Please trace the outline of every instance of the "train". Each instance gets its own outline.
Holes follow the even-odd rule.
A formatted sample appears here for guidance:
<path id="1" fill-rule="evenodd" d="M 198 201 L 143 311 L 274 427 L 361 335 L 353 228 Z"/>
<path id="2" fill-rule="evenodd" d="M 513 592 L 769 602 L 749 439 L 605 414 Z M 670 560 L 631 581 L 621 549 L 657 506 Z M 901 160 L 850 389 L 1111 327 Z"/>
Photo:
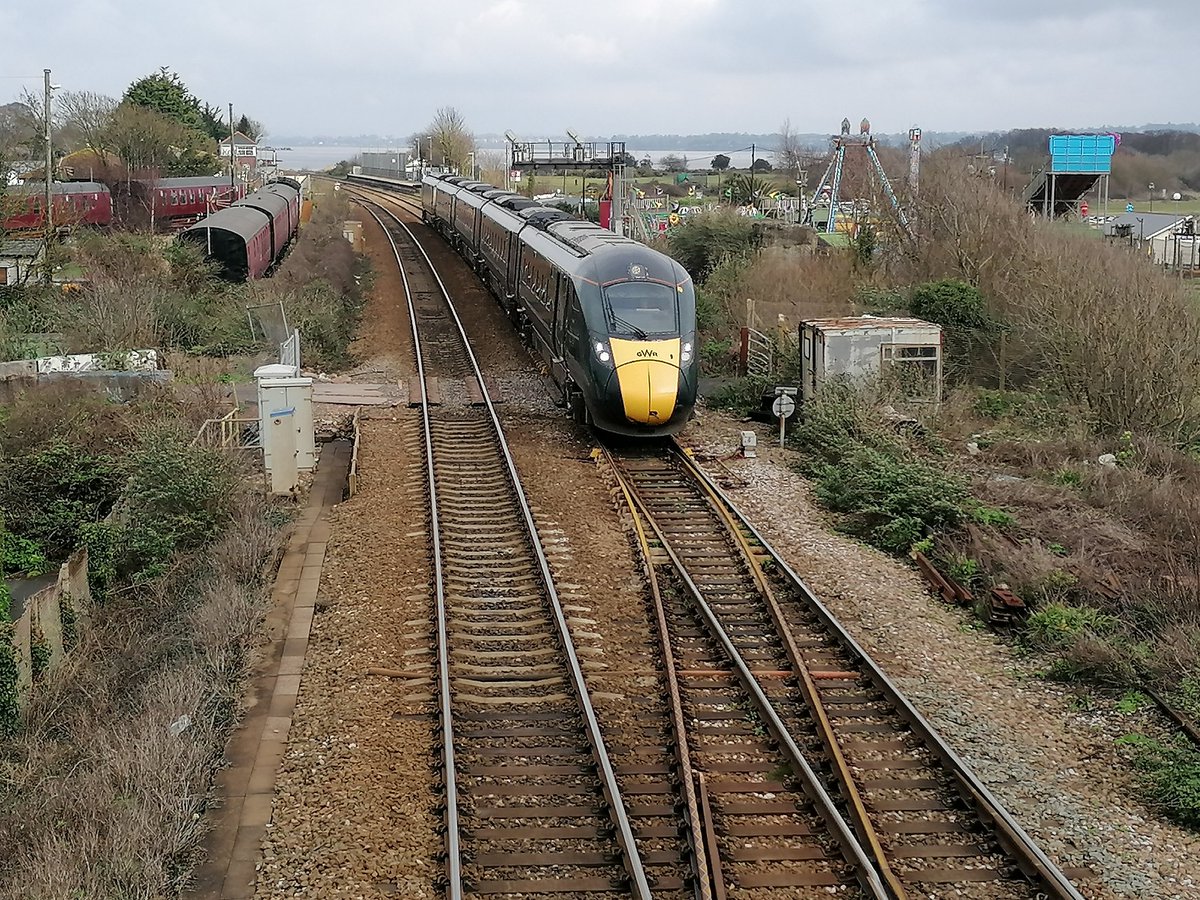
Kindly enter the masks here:
<path id="1" fill-rule="evenodd" d="M 177 240 L 200 247 L 207 258 L 218 265 L 218 273 L 227 280 L 242 281 L 264 277 L 269 269 L 280 261 L 289 243 L 298 231 L 302 185 L 297 179 L 281 178 L 212 213 L 179 233 Z"/>
<path id="2" fill-rule="evenodd" d="M 636 241 L 521 196 L 463 176 L 426 174 L 421 185 L 423 221 L 441 234 L 472 267 L 515 324 L 523 339 L 543 358 L 574 420 L 604 432 L 637 437 L 655 437 L 676 434 L 694 414 L 699 370 L 696 342 L 696 302 L 692 279 L 676 261 Z"/>
<path id="3" fill-rule="evenodd" d="M 246 190 L 242 184 L 231 185 L 228 176 L 194 176 L 151 180 L 131 179 L 111 188 L 102 182 L 56 182 L 51 185 L 51 202 L 55 225 L 63 227 L 84 226 L 107 227 L 116 221 L 139 225 L 152 223 L 168 225 L 198 219 L 215 209 L 242 198 Z M 5 232 L 40 231 L 44 226 L 44 183 L 31 183 L 9 187 L 5 193 L 4 214 L 0 227 Z"/>

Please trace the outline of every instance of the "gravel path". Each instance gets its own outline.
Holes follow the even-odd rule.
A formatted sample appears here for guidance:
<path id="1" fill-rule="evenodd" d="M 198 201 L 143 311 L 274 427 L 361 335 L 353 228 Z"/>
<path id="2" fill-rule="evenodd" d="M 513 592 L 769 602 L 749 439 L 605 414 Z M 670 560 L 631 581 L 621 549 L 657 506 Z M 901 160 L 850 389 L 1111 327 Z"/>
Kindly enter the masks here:
<path id="1" fill-rule="evenodd" d="M 1113 741 L 1122 734 L 1154 725 L 1138 716 L 1121 716 L 1112 710 L 1081 710 L 1067 690 L 1037 677 L 1045 661 L 1015 655 L 1011 647 L 970 620 L 967 614 L 934 601 L 914 567 L 831 531 L 829 517 L 817 506 L 807 482 L 788 467 L 795 454 L 772 445 L 760 430 L 758 460 L 729 459 L 721 465 L 707 458 L 731 455 L 740 444 L 739 431 L 752 427 L 720 413 L 704 412 L 683 435 L 715 476 L 727 470 L 744 480 L 745 486 L 728 489 L 734 500 L 855 637 L 950 742 L 1048 854 L 1062 867 L 1090 867 L 1100 878 L 1078 882 L 1082 893 L 1093 898 L 1137 897 L 1200 898 L 1200 837 L 1164 822 L 1139 803 L 1130 770 Z"/>
<path id="2" fill-rule="evenodd" d="M 360 493 L 334 510 L 318 605 L 286 756 L 278 776 L 273 824 L 265 844 L 257 898 L 431 898 L 440 840 L 431 792 L 433 745 L 428 681 L 412 681 L 367 674 L 370 667 L 420 671 L 428 666 L 430 605 L 425 533 L 420 523 L 423 499 L 416 416 L 405 409 L 403 417 L 364 421 L 360 460 Z"/>

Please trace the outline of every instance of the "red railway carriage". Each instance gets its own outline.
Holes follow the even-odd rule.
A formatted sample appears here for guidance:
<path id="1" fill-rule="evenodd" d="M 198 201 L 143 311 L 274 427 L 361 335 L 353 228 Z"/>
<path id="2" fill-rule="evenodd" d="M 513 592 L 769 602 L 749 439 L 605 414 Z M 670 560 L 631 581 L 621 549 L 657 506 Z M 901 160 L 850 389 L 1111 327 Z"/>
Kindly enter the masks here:
<path id="1" fill-rule="evenodd" d="M 231 208 L 248 207 L 259 211 L 267 217 L 271 236 L 272 258 L 278 258 L 292 235 L 289 226 L 289 202 L 287 197 L 263 188 L 248 195 L 234 204 Z"/>
<path id="2" fill-rule="evenodd" d="M 155 219 L 161 221 L 184 219 L 197 219 L 239 200 L 244 194 L 243 184 L 231 185 L 228 177 L 213 176 L 161 178 L 148 187 L 148 201 L 152 206 Z"/>
<path id="3" fill-rule="evenodd" d="M 52 205 L 55 225 L 60 227 L 78 225 L 107 226 L 112 223 L 112 205 L 110 192 L 105 185 L 95 182 L 69 182 L 52 184 Z M 0 211 L 4 214 L 3 227 L 5 231 L 37 231 L 43 228 L 44 184 L 31 183 L 8 188 Z"/>
<path id="4" fill-rule="evenodd" d="M 222 277 L 235 281 L 261 278 L 275 259 L 272 244 L 272 229 L 269 215 L 254 207 L 245 205 L 234 205 L 216 212 L 181 232 L 179 236 L 180 241 L 191 243 L 203 249 L 207 257 L 220 264 Z"/>
<path id="5" fill-rule="evenodd" d="M 220 264 L 224 277 L 234 280 L 256 279 L 263 276 L 272 265 L 278 262 L 298 227 L 300 207 L 300 191 L 293 184 L 281 181 L 273 183 L 210 215 L 181 232 L 179 240 L 203 247 L 207 256 Z"/>
<path id="6" fill-rule="evenodd" d="M 297 233 L 299 225 L 300 211 L 300 192 L 298 188 L 286 182 L 271 182 L 262 189 L 283 198 L 287 204 L 287 219 L 286 228 L 289 239 Z"/>

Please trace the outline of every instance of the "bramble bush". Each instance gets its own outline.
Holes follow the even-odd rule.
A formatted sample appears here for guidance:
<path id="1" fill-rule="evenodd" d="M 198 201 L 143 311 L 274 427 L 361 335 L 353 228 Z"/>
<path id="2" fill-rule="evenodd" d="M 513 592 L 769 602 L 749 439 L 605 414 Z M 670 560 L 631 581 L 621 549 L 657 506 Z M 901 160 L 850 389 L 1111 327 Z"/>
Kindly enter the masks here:
<path id="1" fill-rule="evenodd" d="M 718 212 L 690 217 L 684 226 L 673 229 L 669 236 L 670 254 L 699 282 L 703 282 L 725 257 L 746 257 L 762 245 L 761 227 L 756 226 L 752 220 L 727 212 Z"/>
<path id="2" fill-rule="evenodd" d="M 84 540 L 88 547 L 93 591 L 103 599 L 123 582 L 138 584 L 163 574 L 176 552 L 197 549 L 213 539 L 232 515 L 235 477 L 225 460 L 212 449 L 192 447 L 185 433 L 168 425 L 149 431 L 130 460 L 130 476 L 118 513 L 112 520 L 89 524 L 84 529 Z"/>
<path id="3" fill-rule="evenodd" d="M 965 480 L 945 470 L 912 449 L 899 435 L 889 430 L 861 393 L 846 385 L 829 385 L 819 400 L 806 404 L 804 422 L 793 432 L 795 441 L 807 451 L 800 464 L 804 472 L 815 479 L 817 497 L 824 505 L 843 516 L 840 526 L 846 532 L 888 552 L 903 554 L 924 537 L 956 527 L 969 515 L 968 490 Z"/>

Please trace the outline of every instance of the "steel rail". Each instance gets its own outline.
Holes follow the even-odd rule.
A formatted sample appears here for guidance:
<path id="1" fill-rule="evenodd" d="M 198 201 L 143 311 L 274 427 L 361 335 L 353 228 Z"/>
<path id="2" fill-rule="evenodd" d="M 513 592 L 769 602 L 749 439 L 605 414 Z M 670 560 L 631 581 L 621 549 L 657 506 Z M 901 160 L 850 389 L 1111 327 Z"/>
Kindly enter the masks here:
<path id="1" fill-rule="evenodd" d="M 843 818 L 818 775 L 806 758 L 713 610 L 638 492 L 625 478 L 615 457 L 605 447 L 604 452 L 625 494 L 633 498 L 635 515 L 639 512 L 655 535 L 713 636 L 721 646 L 773 735 L 786 752 L 794 770 L 802 779 L 805 792 L 813 800 L 841 849 L 844 858 L 853 868 L 860 887 L 876 900 L 894 900 L 855 833 Z"/>
<path id="2" fill-rule="evenodd" d="M 737 547 L 755 583 L 764 599 L 773 624 L 781 639 L 785 653 L 797 678 L 800 689 L 832 766 L 833 774 L 860 840 L 868 847 L 878 872 L 896 900 L 907 900 L 909 895 L 890 864 L 878 834 L 868 815 L 864 802 L 810 670 L 797 646 L 794 634 L 786 622 L 780 605 L 746 536 L 718 494 L 714 493 L 708 483 L 697 479 L 709 503 L 721 519 Z M 695 475 L 697 468 L 688 454 L 677 450 L 677 454 L 687 471 Z"/>
<path id="3" fill-rule="evenodd" d="M 619 475 L 611 457 L 605 449 L 605 458 L 632 516 L 637 542 L 642 552 L 647 577 L 651 592 L 671 711 L 671 723 L 680 769 L 680 782 L 685 801 L 689 843 L 693 856 L 697 900 L 725 900 L 726 895 L 716 847 L 710 847 L 702 820 L 702 804 L 696 793 L 696 781 L 687 740 L 687 727 L 683 709 L 674 652 L 670 643 L 666 613 L 654 565 L 649 539 L 628 485 Z M 708 860 L 710 848 L 713 852 L 713 860 Z"/>
<path id="4" fill-rule="evenodd" d="M 705 471 L 689 458 L 678 441 L 673 441 L 676 452 L 687 461 L 689 470 L 726 506 L 741 528 L 750 534 L 772 559 L 780 571 L 827 628 L 858 661 L 867 676 L 909 724 L 925 745 L 955 778 L 985 823 L 990 820 L 1002 845 L 1036 886 L 1058 900 L 1084 900 L 1083 896 L 1024 830 L 996 797 L 982 784 L 971 770 L 879 667 L 761 533 Z"/>
<path id="5" fill-rule="evenodd" d="M 538 535 L 537 527 L 495 407 L 484 385 L 483 375 L 461 320 L 440 275 L 422 244 L 405 223 L 392 213 L 380 207 L 408 236 L 428 267 L 443 297 L 460 336 L 466 357 L 477 380 L 518 504 L 558 630 L 558 639 L 568 662 L 570 680 L 580 707 L 593 756 L 601 773 L 602 787 L 616 833 L 616 839 L 623 852 L 622 863 L 629 877 L 634 896 L 641 900 L 651 900 L 651 891 L 637 847 L 628 814 L 586 685 L 580 663 L 548 562 Z M 422 367 L 419 373 L 421 378 L 429 477 L 432 491 L 433 477 L 432 447 Z M 444 598 L 439 576 L 439 651 L 449 646 L 445 641 Z M 442 688 L 443 702 L 449 703 L 448 654 L 444 668 L 446 673 Z M 417 332 L 415 311 L 409 296 L 415 341 Z M 388 229 L 384 228 L 395 250 L 395 243 Z M 449 725 L 444 723 L 443 734 L 449 733 Z M 372 211 L 368 210 L 383 226 L 382 222 Z M 453 840 L 457 848 L 457 833 Z M 451 721 L 446 713 L 445 723 Z"/>
<path id="6" fill-rule="evenodd" d="M 446 603 L 437 488 L 435 477 L 432 431 L 417 316 L 409 283 L 395 239 L 380 217 L 370 208 L 364 205 L 364 209 L 376 220 L 388 239 L 401 274 L 409 315 L 421 393 L 421 407 L 430 511 L 436 599 L 440 717 L 446 803 L 445 824 L 446 828 L 448 889 L 451 900 L 461 900 L 463 894 L 461 848 L 459 838 L 458 795 L 452 721 Z"/>

